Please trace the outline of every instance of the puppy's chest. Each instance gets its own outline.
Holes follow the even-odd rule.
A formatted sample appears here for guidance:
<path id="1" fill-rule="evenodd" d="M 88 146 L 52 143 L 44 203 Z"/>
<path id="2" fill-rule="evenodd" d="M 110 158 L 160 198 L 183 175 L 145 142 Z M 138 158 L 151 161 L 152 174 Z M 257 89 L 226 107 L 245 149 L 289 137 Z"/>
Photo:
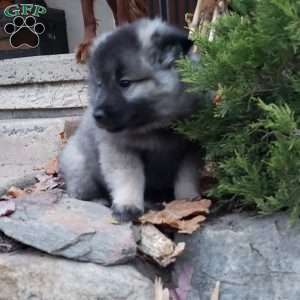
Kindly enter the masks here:
<path id="1" fill-rule="evenodd" d="M 187 148 L 188 143 L 183 137 L 168 129 L 169 130 L 158 130 L 149 134 L 132 136 L 128 137 L 126 143 L 128 147 L 133 149 L 137 151 L 142 151 L 146 152 L 150 154 L 151 152 L 155 156 L 159 152 L 167 152 L 171 153 L 180 152 Z"/>
<path id="2" fill-rule="evenodd" d="M 142 161 L 146 178 L 146 182 L 148 187 L 153 187 L 157 189 L 163 188 L 167 186 L 171 186 L 175 179 L 180 164 L 184 156 L 184 151 L 181 149 L 173 149 L 173 151 L 164 149 L 166 150 L 152 151 L 140 151 L 140 157 Z"/>
<path id="3" fill-rule="evenodd" d="M 177 173 L 179 166 L 183 159 L 188 148 L 188 144 L 178 136 L 171 136 L 169 135 L 164 137 L 159 135 L 160 141 L 156 141 L 156 147 L 151 147 L 138 151 L 142 160 L 146 177 L 147 185 L 155 186 L 157 188 L 172 185 Z"/>

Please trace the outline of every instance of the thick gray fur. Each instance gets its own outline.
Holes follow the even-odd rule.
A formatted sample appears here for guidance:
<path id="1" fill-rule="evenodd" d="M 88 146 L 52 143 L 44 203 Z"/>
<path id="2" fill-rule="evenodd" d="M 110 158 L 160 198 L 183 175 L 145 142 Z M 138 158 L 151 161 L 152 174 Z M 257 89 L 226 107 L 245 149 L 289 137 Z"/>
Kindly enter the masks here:
<path id="1" fill-rule="evenodd" d="M 200 100 L 191 94 L 187 94 L 175 68 L 175 60 L 182 55 L 187 55 L 192 44 L 181 31 L 158 20 L 143 20 L 124 26 L 96 40 L 93 47 L 89 64 L 89 105 L 78 129 L 65 148 L 60 158 L 61 171 L 64 176 L 68 193 L 75 198 L 89 200 L 105 196 L 111 196 L 114 215 L 122 221 L 131 220 L 144 211 L 144 198 L 148 195 L 169 195 L 166 197 L 191 198 L 199 195 L 199 156 L 194 145 L 176 133 L 169 127 L 173 121 L 183 119 L 193 114 Z"/>

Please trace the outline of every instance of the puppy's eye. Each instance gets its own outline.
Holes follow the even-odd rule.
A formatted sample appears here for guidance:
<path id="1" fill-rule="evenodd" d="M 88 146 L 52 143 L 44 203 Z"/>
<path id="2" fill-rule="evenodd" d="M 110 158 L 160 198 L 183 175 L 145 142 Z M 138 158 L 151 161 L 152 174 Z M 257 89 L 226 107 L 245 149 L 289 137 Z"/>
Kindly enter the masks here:
<path id="1" fill-rule="evenodd" d="M 119 83 L 120 87 L 124 88 L 128 88 L 132 83 L 131 81 L 127 80 L 120 80 Z"/>

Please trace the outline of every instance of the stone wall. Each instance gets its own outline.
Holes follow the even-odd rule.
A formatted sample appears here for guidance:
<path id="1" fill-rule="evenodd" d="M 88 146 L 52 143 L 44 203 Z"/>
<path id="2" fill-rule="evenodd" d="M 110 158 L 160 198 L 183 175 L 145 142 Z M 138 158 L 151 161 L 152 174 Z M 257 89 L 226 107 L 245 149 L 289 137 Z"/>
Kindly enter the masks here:
<path id="1" fill-rule="evenodd" d="M 60 151 L 62 142 L 60 133 L 64 132 L 66 126 L 74 120 L 78 120 L 87 103 L 86 66 L 76 64 L 73 53 L 62 55 L 40 56 L 13 59 L 0 61 L 0 178 L 0 194 L 10 185 L 24 183 L 34 176 L 35 170 L 43 165 Z"/>

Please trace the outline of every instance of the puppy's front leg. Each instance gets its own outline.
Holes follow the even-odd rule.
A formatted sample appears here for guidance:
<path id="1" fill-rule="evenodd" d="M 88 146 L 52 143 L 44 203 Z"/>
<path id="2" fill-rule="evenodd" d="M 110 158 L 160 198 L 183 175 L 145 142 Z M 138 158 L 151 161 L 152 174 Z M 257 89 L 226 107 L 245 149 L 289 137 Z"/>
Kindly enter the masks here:
<path id="1" fill-rule="evenodd" d="M 142 163 L 137 155 L 134 153 L 124 149 L 120 149 L 115 145 L 111 143 L 102 143 L 100 146 L 100 161 L 102 173 L 109 189 L 110 190 L 113 202 L 112 209 L 113 207 L 113 214 L 118 220 L 123 222 L 130 221 L 143 213 L 144 209 L 144 197 L 145 177 Z"/>

